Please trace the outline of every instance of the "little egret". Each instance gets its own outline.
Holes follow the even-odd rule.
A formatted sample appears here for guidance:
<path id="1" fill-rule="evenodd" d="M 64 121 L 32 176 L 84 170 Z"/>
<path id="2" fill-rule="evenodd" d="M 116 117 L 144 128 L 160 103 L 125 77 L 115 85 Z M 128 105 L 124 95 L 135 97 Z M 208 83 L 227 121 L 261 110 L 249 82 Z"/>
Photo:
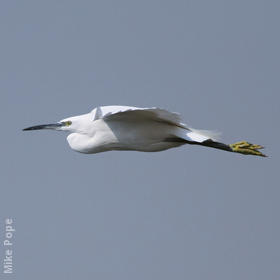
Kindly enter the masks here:
<path id="1" fill-rule="evenodd" d="M 161 151 L 186 144 L 199 145 L 247 155 L 266 156 L 258 150 L 263 148 L 262 146 L 253 144 L 243 141 L 228 145 L 217 141 L 217 134 L 210 131 L 194 129 L 185 125 L 182 121 L 179 114 L 155 107 L 149 108 L 141 108 L 125 106 L 101 106 L 94 109 L 89 113 L 64 119 L 57 123 L 33 126 L 23 129 L 24 131 L 44 129 L 50 129 L 70 132 L 67 138 L 70 147 L 77 152 L 90 154 L 114 150 L 130 150 L 148 152 L 152 152 Z"/>

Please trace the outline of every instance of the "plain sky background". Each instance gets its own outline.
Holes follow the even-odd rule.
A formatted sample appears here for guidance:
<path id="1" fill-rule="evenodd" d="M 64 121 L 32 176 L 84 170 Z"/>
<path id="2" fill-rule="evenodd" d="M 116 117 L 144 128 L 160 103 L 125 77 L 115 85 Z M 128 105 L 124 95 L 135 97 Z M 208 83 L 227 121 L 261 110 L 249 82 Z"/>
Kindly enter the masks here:
<path id="1" fill-rule="evenodd" d="M 14 275 L 3 275 L 1 266 L 1 278 L 14 280 L 83 279 L 113 280 L 174 279 L 247 280 L 280 279 L 279 171 L 279 107 L 280 103 L 279 68 L 280 61 L 279 16 L 280 5 L 278 1 L 239 0 L 235 1 L 175 1 L 142 0 L 138 1 L 54 1 L 45 1 L 2 1 L 0 12 L 1 58 L 0 62 L 1 122 L 1 185 L 0 208 L 1 240 L 4 234 L 4 218 L 13 218 L 16 231 L 14 242 Z M 52 131 L 22 132 L 22 128 L 32 125 L 54 122 L 69 116 L 86 113 L 98 105 L 158 106 L 181 113 L 186 122 L 195 128 L 220 130 L 226 143 L 244 140 L 264 145 L 269 158 L 246 156 L 200 147 L 186 146 L 158 153 L 110 152 L 93 155 L 83 155 L 69 149 L 65 133 Z"/>

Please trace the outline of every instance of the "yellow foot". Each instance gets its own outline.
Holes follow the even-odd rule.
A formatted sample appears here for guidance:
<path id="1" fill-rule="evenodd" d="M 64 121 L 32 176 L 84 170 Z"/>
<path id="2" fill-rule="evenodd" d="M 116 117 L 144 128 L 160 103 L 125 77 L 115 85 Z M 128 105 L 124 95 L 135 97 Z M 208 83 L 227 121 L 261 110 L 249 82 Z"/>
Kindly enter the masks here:
<path id="1" fill-rule="evenodd" d="M 267 156 L 265 155 L 259 151 L 259 149 L 263 149 L 265 147 L 258 145 L 249 143 L 245 141 L 240 141 L 229 145 L 233 152 L 235 152 L 247 155 L 253 155 L 265 157 Z"/>

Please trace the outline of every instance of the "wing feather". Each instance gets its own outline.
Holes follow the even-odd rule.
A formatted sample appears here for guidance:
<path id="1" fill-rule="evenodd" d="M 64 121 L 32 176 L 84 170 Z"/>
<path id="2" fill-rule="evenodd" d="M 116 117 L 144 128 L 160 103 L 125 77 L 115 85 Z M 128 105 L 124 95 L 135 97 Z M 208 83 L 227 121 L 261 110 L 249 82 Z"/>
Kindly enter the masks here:
<path id="1" fill-rule="evenodd" d="M 164 109 L 154 107 L 148 108 L 142 108 L 126 106 L 102 106 L 95 108 L 92 112 L 93 116 L 93 120 L 103 119 L 106 120 L 115 120 L 123 118 L 137 119 L 141 118 L 144 119 L 148 119 L 156 121 L 168 123 L 173 125 L 187 129 L 186 125 L 182 121 L 180 116 L 178 113 L 170 112 Z"/>
<path id="2" fill-rule="evenodd" d="M 167 111 L 167 110 L 155 107 L 147 108 L 142 108 L 126 106 L 101 106 L 92 110 L 93 120 L 103 119 L 106 120 L 119 120 L 123 119 L 136 120 L 150 120 L 167 123 L 184 129 L 178 131 L 180 137 L 189 141 L 200 142 L 200 143 L 209 139 L 215 141 L 219 139 L 220 133 L 215 132 L 206 130 L 200 130 L 187 126 L 183 123 L 181 118 L 179 114 L 177 113 Z"/>

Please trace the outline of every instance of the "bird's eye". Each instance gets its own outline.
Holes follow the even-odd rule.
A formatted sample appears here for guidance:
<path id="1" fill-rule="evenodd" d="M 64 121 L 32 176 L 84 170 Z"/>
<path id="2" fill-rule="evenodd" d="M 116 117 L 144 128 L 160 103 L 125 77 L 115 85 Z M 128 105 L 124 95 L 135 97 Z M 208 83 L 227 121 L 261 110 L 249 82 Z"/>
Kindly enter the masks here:
<path id="1" fill-rule="evenodd" d="M 73 123 L 71 121 L 67 121 L 65 122 L 64 123 L 65 126 L 69 126 Z"/>

